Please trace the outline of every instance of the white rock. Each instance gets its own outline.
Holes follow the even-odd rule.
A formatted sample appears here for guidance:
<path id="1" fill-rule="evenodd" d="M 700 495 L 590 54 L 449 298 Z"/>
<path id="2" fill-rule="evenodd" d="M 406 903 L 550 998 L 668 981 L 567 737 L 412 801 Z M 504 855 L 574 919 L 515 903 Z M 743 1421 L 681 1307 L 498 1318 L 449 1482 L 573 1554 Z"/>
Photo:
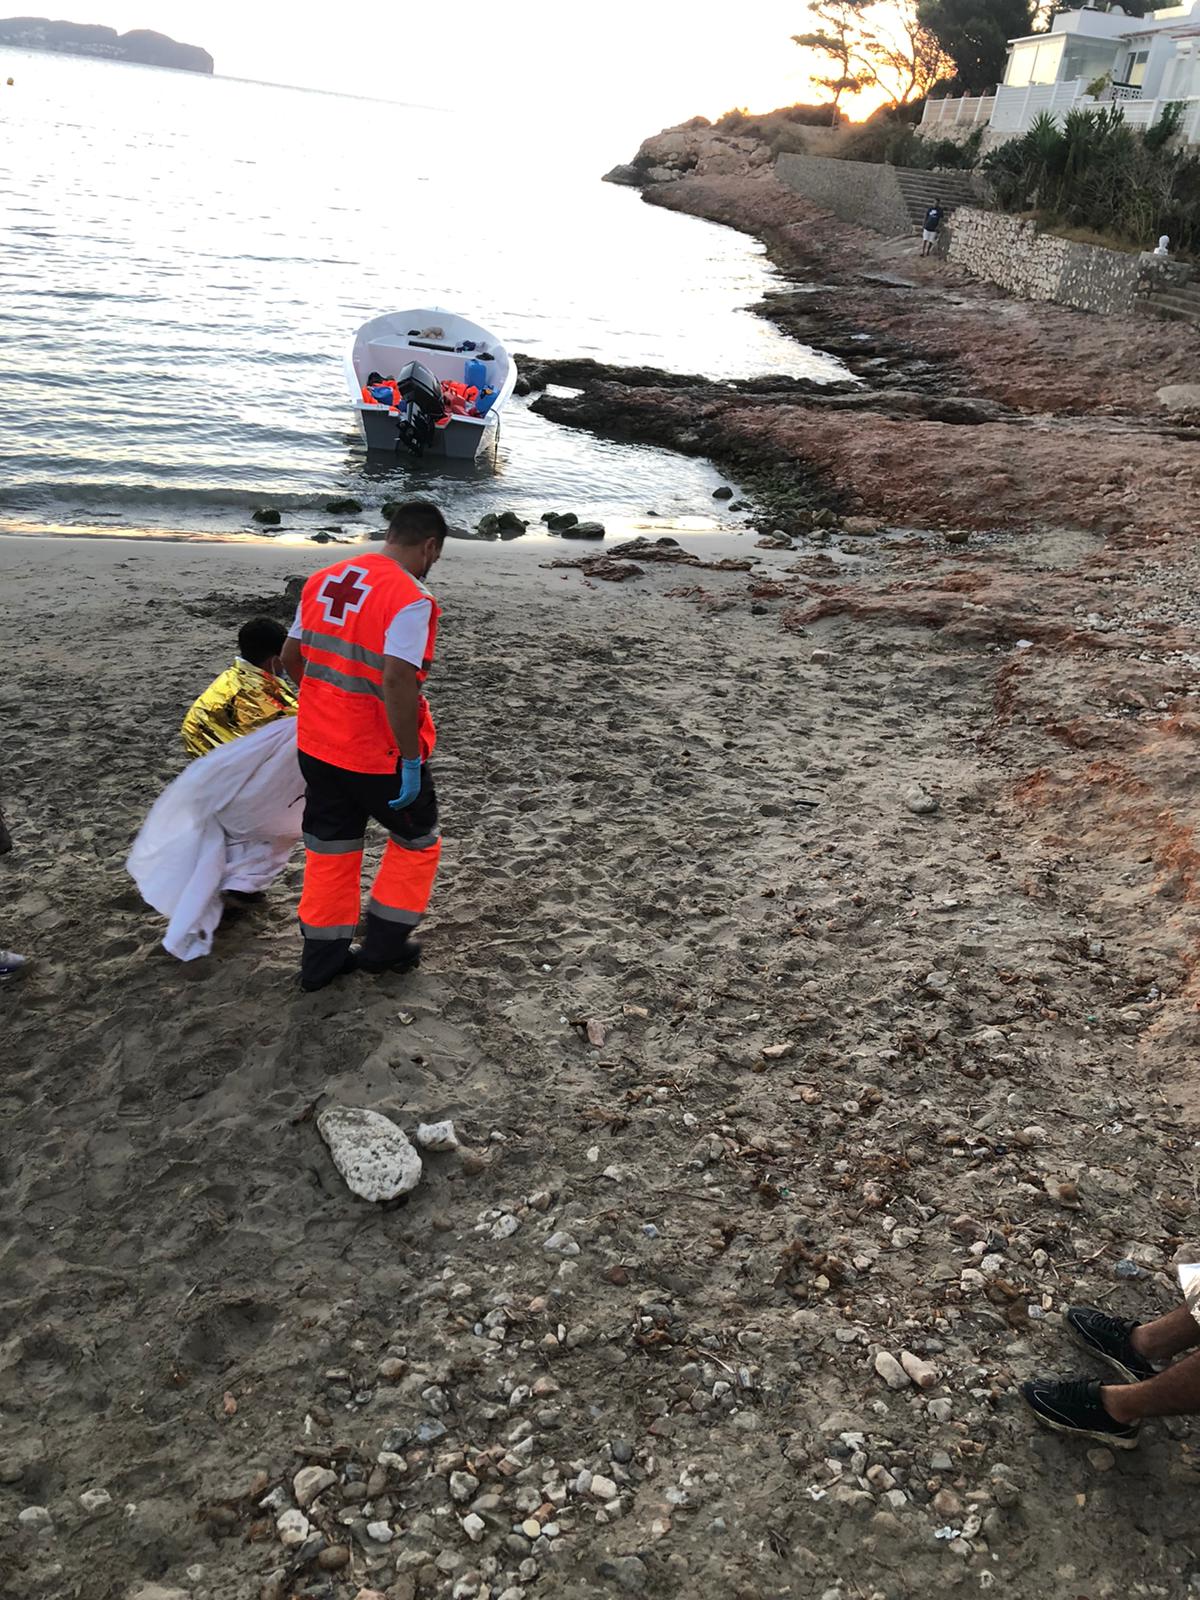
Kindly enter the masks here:
<path id="1" fill-rule="evenodd" d="M 470 1513 L 462 1519 L 461 1524 L 469 1539 L 474 1543 L 480 1542 L 483 1538 L 486 1531 L 486 1524 L 480 1516 L 474 1513 Z"/>
<path id="2" fill-rule="evenodd" d="M 934 1422 L 944 1423 L 949 1421 L 952 1415 L 952 1403 L 950 1399 L 942 1397 L 930 1401 L 928 1405 L 928 1414 Z"/>
<path id="3" fill-rule="evenodd" d="M 579 1246 L 571 1235 L 563 1231 L 559 1231 L 554 1233 L 545 1240 L 543 1248 L 546 1252 L 561 1254 L 565 1256 L 577 1256 L 580 1252 Z"/>
<path id="4" fill-rule="evenodd" d="M 335 1473 L 330 1469 L 318 1466 L 309 1466 L 296 1473 L 293 1480 L 293 1493 L 298 1506 L 303 1510 L 307 1510 L 318 1496 L 337 1481 Z"/>
<path id="5" fill-rule="evenodd" d="M 383 1520 L 367 1523 L 366 1532 L 369 1538 L 378 1543 L 387 1544 L 391 1542 L 394 1536 L 393 1529 L 389 1523 Z"/>
<path id="6" fill-rule="evenodd" d="M 519 1219 L 513 1214 L 504 1214 L 494 1223 L 490 1230 L 490 1237 L 496 1240 L 503 1240 L 509 1238 L 517 1232 L 520 1226 Z"/>
<path id="7" fill-rule="evenodd" d="M 466 1501 L 473 1497 L 479 1488 L 479 1480 L 472 1474 L 461 1471 L 455 1471 L 450 1474 L 449 1485 L 451 1496 L 457 1501 Z"/>
<path id="8" fill-rule="evenodd" d="M 913 788 L 905 797 L 906 808 L 915 815 L 929 815 L 937 812 L 939 808 L 939 803 L 936 798 L 918 788 Z"/>
<path id="9" fill-rule="evenodd" d="M 80 1503 L 88 1513 L 94 1513 L 113 1503 L 111 1496 L 105 1489 L 94 1489 L 82 1492 L 79 1497 Z"/>
<path id="10" fill-rule="evenodd" d="M 448 1119 L 440 1122 L 419 1124 L 416 1134 L 417 1142 L 422 1149 L 434 1151 L 449 1151 L 459 1148 L 459 1142 L 453 1122 Z"/>
<path id="11" fill-rule="evenodd" d="M 296 1546 L 305 1542 L 309 1536 L 310 1524 L 306 1516 L 298 1509 L 290 1508 L 281 1514 L 276 1523 L 277 1532 L 282 1543 L 286 1546 Z"/>
<path id="12" fill-rule="evenodd" d="M 1168 385 L 1156 391 L 1156 397 L 1161 406 L 1170 411 L 1192 411 L 1200 409 L 1200 384 L 1190 383 Z"/>
<path id="13" fill-rule="evenodd" d="M 24 1528 L 30 1530 L 48 1529 L 53 1527 L 53 1520 L 49 1511 L 46 1507 L 33 1505 L 22 1509 L 18 1515 L 18 1522 Z"/>
<path id="14" fill-rule="evenodd" d="M 331 1107 L 322 1112 L 317 1119 L 318 1131 L 328 1146 L 334 1163 L 352 1193 L 370 1201 L 390 1200 L 413 1189 L 420 1180 L 422 1169 L 421 1159 L 401 1129 L 387 1117 L 365 1108 Z"/>
<path id="15" fill-rule="evenodd" d="M 613 1480 L 601 1474 L 593 1474 L 589 1488 L 589 1492 L 593 1498 L 604 1501 L 612 1500 L 617 1497 L 618 1487 Z"/>
<path id="16" fill-rule="evenodd" d="M 908 1388 L 910 1380 L 900 1362 L 887 1350 L 880 1350 L 875 1357 L 874 1365 L 876 1373 L 882 1378 L 890 1389 L 897 1390 Z"/>

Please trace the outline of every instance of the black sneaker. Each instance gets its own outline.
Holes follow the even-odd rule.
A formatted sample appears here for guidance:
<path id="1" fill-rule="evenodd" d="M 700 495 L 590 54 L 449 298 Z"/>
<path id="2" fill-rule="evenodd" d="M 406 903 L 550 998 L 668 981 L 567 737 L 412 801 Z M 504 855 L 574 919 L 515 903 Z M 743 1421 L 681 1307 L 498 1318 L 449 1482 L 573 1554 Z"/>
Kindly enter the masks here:
<path id="1" fill-rule="evenodd" d="M 1143 1381 L 1156 1375 L 1156 1368 L 1135 1350 L 1131 1341 L 1132 1332 L 1139 1325 L 1136 1321 L 1116 1318 L 1096 1308 L 1085 1306 L 1068 1308 L 1064 1319 L 1074 1341 L 1084 1349 L 1103 1360 L 1129 1381 Z"/>
<path id="2" fill-rule="evenodd" d="M 1100 1382 L 1084 1378 L 1064 1380 L 1050 1378 L 1034 1380 L 1021 1385 L 1022 1397 L 1040 1423 L 1053 1430 L 1082 1437 L 1092 1438 L 1120 1449 L 1137 1448 L 1139 1426 L 1119 1423 L 1108 1414 L 1100 1399 Z"/>

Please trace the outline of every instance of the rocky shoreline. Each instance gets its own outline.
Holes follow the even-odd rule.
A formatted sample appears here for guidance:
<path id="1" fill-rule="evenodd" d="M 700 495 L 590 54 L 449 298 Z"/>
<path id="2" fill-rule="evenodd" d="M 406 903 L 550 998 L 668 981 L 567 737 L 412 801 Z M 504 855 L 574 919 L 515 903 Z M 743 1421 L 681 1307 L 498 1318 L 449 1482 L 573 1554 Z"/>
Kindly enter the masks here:
<path id="1" fill-rule="evenodd" d="M 1031 529 L 1044 522 L 1109 533 L 1158 535 L 1200 511 L 1194 474 L 1179 474 L 1175 451 L 1200 433 L 1158 401 L 1159 392 L 1188 380 L 1200 355 L 1200 337 L 1186 325 L 1090 317 L 1058 307 L 1014 301 L 937 260 L 920 260 L 914 244 L 880 237 L 832 218 L 784 188 L 773 173 L 766 144 L 745 135 L 723 134 L 699 120 L 648 139 L 618 180 L 640 185 L 645 201 L 736 228 L 762 239 L 785 284 L 754 309 L 804 344 L 840 358 L 854 384 L 804 390 L 777 379 L 739 386 L 626 376 L 617 369 L 579 375 L 582 395 L 538 399 L 535 407 L 556 420 L 615 438 L 641 440 L 709 456 L 725 471 L 750 476 L 766 520 L 794 509 L 794 494 L 777 499 L 775 485 L 798 479 L 817 506 L 870 514 L 893 524 L 976 531 Z"/>

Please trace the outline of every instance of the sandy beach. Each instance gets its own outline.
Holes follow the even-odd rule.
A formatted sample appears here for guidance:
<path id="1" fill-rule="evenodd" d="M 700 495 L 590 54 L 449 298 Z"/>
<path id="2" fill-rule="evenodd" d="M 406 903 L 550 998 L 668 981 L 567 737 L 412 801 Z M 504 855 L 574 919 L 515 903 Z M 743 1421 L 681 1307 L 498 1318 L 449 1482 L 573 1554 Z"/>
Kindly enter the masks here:
<path id="1" fill-rule="evenodd" d="M 1144 1316 L 1175 1303 L 1171 1262 L 1195 1230 L 1190 779 L 1197 682 L 1189 568 L 1155 544 L 1115 568 L 1099 534 L 994 535 L 962 550 L 912 531 L 752 555 L 751 573 L 652 561 L 619 585 L 541 563 L 595 554 L 557 544 L 451 545 L 434 578 L 446 615 L 433 699 L 446 852 L 418 976 L 352 979 L 312 997 L 296 990 L 298 858 L 259 911 L 226 922 L 211 959 L 180 966 L 122 869 L 140 818 L 182 762 L 181 713 L 230 654 L 236 625 L 334 554 L 322 548 L 72 539 L 0 540 L 3 801 L 17 849 L 0 861 L 4 941 L 34 958 L 27 977 L 4 988 L 3 1595 L 115 1600 L 455 1595 L 906 1596 L 991 1587 L 1017 1597 L 1180 1595 L 1194 1565 L 1191 1502 L 1198 1469 L 1181 1425 L 1159 1425 L 1119 1461 L 1036 1432 L 1013 1390 L 1026 1376 L 1078 1367 L 1057 1315 L 1077 1299 Z M 348 1193 L 313 1125 L 329 1104 L 374 1107 L 402 1124 L 453 1117 L 464 1148 L 433 1156 L 406 1203 L 373 1207 Z M 281 1545 L 275 1526 L 303 1467 L 329 1468 L 302 1543 Z M 890 1388 L 875 1366 L 880 1351 L 928 1362 L 933 1386 Z"/>

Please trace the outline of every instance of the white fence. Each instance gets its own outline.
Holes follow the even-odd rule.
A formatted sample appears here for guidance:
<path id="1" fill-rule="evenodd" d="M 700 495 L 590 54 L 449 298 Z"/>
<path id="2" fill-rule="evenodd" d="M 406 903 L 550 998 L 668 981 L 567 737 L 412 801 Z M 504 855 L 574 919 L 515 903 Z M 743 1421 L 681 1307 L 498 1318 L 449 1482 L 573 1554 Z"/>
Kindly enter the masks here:
<path id="1" fill-rule="evenodd" d="M 1096 109 L 1113 102 L 1106 96 L 1099 100 L 1086 95 L 1083 79 L 1067 83 L 1016 88 L 1001 85 L 997 92 L 990 125 L 994 130 L 1018 135 L 1024 133 L 1043 111 L 1060 124 L 1072 108 L 1080 106 Z M 1179 103 L 1185 107 L 1180 136 L 1188 143 L 1200 143 L 1200 98 L 1190 98 L 1176 102 L 1169 99 L 1142 99 L 1122 98 L 1117 102 L 1127 124 L 1132 128 L 1145 129 L 1156 123 L 1168 104 Z"/>
<path id="2" fill-rule="evenodd" d="M 946 98 L 926 100 L 923 111 L 921 127 L 939 131 L 946 128 L 972 127 L 989 122 L 996 102 L 994 96 L 971 97 L 964 96 L 957 99 Z"/>
<path id="3" fill-rule="evenodd" d="M 1041 113 L 1048 113 L 1057 121 L 1061 121 L 1083 95 L 1085 85 L 1082 79 L 1064 83 L 1034 85 L 1018 88 L 1003 85 L 998 88 L 991 123 L 993 130 L 1015 133 L 1025 132 Z"/>

